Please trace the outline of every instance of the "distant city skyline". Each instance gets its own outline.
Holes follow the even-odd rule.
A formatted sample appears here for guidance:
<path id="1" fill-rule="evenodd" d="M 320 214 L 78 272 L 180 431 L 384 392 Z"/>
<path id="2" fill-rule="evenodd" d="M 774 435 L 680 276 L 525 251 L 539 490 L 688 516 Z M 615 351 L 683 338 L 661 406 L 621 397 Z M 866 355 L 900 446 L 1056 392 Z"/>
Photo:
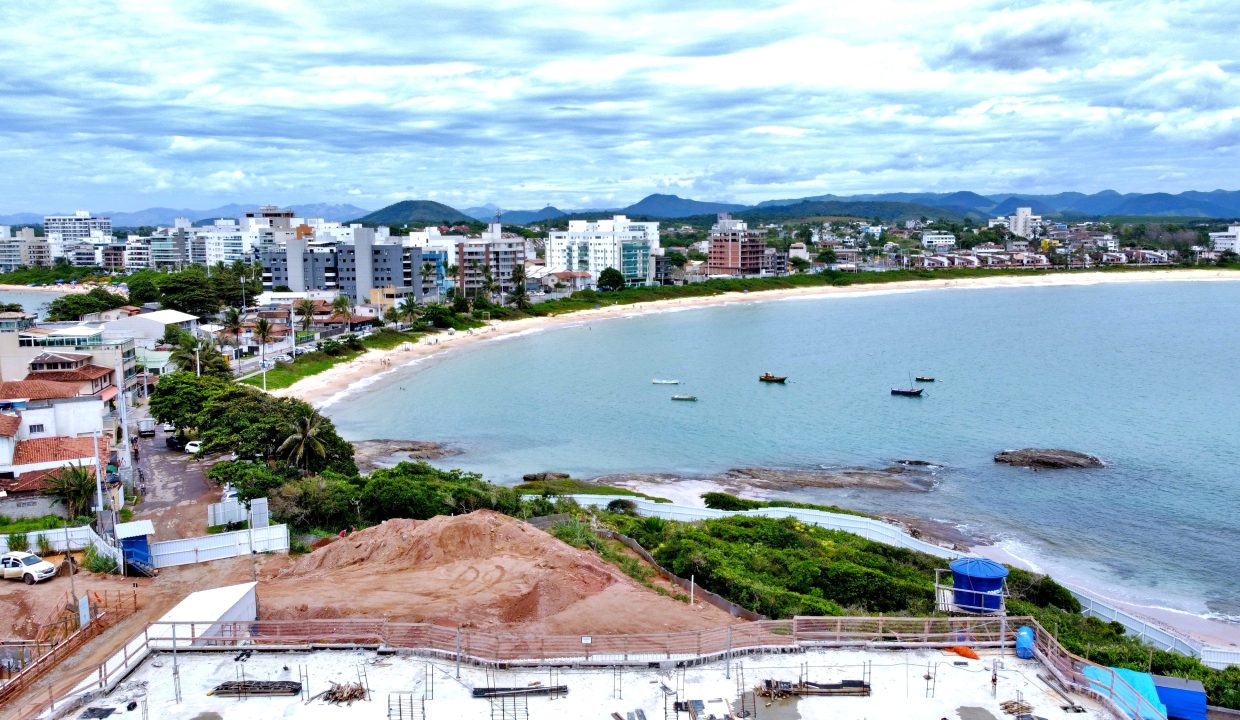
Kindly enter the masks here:
<path id="1" fill-rule="evenodd" d="M 210 208 L 234 202 L 349 203 L 372 210 L 405 199 L 431 199 L 460 209 L 492 203 L 511 209 L 622 207 L 656 191 L 706 201 L 744 203 L 809 195 L 971 190 L 981 193 L 1134 192 L 1234 189 L 1240 144 L 1240 63 L 1234 59 L 1234 7 L 1223 0 L 1026 2 L 881 0 L 860 4 L 757 0 L 673 4 L 636 0 L 579 4 L 500 1 L 482 5 L 430 2 L 331 7 L 297 3 L 135 5 L 116 3 L 0 7 L 7 42 L 0 47 L 0 212 L 135 211 L 149 207 Z"/>

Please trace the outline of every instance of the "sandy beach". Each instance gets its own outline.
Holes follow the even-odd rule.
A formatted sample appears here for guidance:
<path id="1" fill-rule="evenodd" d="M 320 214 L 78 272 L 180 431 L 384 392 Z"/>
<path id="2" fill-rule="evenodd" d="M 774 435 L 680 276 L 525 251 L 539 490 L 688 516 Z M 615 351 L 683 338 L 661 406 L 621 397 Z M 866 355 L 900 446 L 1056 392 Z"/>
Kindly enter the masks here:
<path id="1" fill-rule="evenodd" d="M 746 303 L 920 292 L 930 290 L 1073 286 L 1118 283 L 1167 282 L 1240 281 L 1240 271 L 1209 269 L 1171 269 L 1158 271 L 1122 272 L 1053 273 L 976 278 L 910 281 L 897 283 L 807 287 L 747 293 L 736 292 L 710 296 L 667 300 L 603 307 L 557 316 L 493 322 L 487 327 L 451 335 L 441 333 L 392 350 L 371 350 L 354 361 L 334 366 L 325 372 L 302 379 L 288 388 L 272 391 L 275 395 L 299 398 L 319 408 L 326 407 L 371 382 L 380 374 L 423 364 L 428 360 L 441 358 L 455 351 L 487 341 L 612 318 Z"/>
<path id="2" fill-rule="evenodd" d="M 88 292 L 95 286 L 75 285 L 70 285 L 66 284 L 49 286 L 39 286 L 0 284 L 0 292 L 42 293 L 54 295 L 60 295 L 74 293 L 83 293 Z"/>

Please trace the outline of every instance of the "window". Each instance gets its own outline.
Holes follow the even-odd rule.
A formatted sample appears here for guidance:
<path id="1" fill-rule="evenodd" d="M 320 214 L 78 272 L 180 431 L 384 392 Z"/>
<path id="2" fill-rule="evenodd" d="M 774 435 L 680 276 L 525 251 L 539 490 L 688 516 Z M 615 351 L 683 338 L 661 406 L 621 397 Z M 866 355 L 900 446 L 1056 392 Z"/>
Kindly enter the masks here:
<path id="1" fill-rule="evenodd" d="M 28 426 L 28 432 L 31 434 L 35 434 L 44 432 L 44 424 L 32 424 Z"/>

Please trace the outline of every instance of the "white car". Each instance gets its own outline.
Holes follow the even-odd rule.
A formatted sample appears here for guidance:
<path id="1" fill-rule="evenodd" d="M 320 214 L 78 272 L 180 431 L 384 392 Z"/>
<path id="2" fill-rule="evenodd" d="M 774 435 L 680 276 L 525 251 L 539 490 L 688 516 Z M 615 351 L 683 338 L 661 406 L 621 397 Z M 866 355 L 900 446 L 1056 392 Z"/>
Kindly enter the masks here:
<path id="1" fill-rule="evenodd" d="M 187 443 L 184 448 L 184 451 L 189 454 L 194 454 L 198 453 L 201 449 L 202 445 L 202 441 L 195 440 Z"/>
<path id="2" fill-rule="evenodd" d="M 162 431 L 166 433 L 174 432 L 176 430 L 176 426 L 172 423 L 163 423 L 161 426 Z"/>
<path id="3" fill-rule="evenodd" d="M 0 556 L 0 569 L 5 579 L 21 579 L 28 585 L 32 585 L 38 582 L 54 576 L 56 572 L 56 566 L 32 553 L 19 551 L 12 551 Z"/>

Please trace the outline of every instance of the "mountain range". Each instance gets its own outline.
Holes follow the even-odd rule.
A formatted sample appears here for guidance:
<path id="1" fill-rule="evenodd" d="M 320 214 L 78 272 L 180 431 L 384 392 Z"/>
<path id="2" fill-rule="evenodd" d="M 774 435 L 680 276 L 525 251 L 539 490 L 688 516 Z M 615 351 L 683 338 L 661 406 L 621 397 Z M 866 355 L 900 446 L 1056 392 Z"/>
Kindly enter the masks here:
<path id="1" fill-rule="evenodd" d="M 701 201 L 656 193 L 623 208 L 564 209 L 548 206 L 538 210 L 503 210 L 500 219 L 506 224 L 528 224 L 569 217 L 586 218 L 621 213 L 634 218 L 673 219 L 708 216 L 727 211 L 749 220 L 826 216 L 878 217 L 886 222 L 921 216 L 979 220 L 1013 213 L 1017 207 L 1031 207 L 1035 214 L 1068 220 L 1108 216 L 1221 219 L 1240 218 L 1240 191 L 1187 191 L 1179 193 L 1120 193 L 1109 189 L 1096 193 L 1065 192 L 1056 194 L 980 194 L 969 191 L 942 193 L 888 193 L 845 195 L 828 194 L 798 198 L 768 200 L 752 205 Z M 299 217 L 315 217 L 335 221 L 356 221 L 368 224 L 413 225 L 423 223 L 493 221 L 498 206 L 488 204 L 459 210 L 434 201 L 407 200 L 372 212 L 350 204 L 309 203 L 290 207 Z M 239 217 L 257 205 L 230 204 L 206 210 L 157 207 L 134 212 L 100 212 L 95 215 L 111 217 L 115 228 L 171 225 L 176 217 L 185 217 L 197 223 L 216 218 Z M 23 212 L 0 216 L 0 225 L 30 225 L 43 223 L 43 214 Z"/>

